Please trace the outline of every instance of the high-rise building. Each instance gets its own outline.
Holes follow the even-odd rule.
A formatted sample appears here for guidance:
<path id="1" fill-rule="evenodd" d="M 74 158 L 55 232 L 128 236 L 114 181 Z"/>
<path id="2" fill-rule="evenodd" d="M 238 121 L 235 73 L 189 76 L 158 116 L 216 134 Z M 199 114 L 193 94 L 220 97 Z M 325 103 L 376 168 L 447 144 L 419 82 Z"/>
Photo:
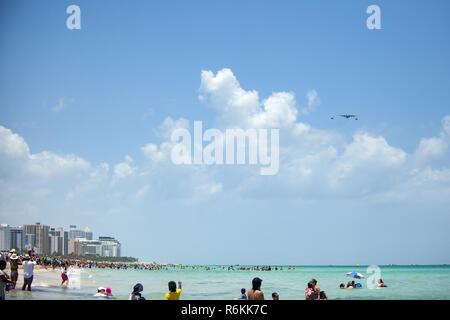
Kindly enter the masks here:
<path id="1" fill-rule="evenodd" d="M 0 251 L 9 251 L 11 248 L 10 233 L 10 229 L 9 225 L 5 224 L 1 224 L 0 227 Z"/>
<path id="2" fill-rule="evenodd" d="M 62 228 L 51 228 L 48 226 L 37 223 L 32 225 L 25 225 L 22 227 L 13 227 L 6 224 L 0 225 L 0 251 L 9 251 L 12 247 L 19 251 L 28 250 L 35 250 L 36 254 L 41 255 L 68 255 L 73 254 L 81 256 L 90 255 L 109 257 L 121 257 L 121 243 L 113 237 L 102 236 L 97 240 L 93 240 L 93 234 L 88 227 L 83 230 L 77 229 L 77 225 L 70 225 L 69 231 L 66 231 Z"/>
<path id="3" fill-rule="evenodd" d="M 85 230 L 77 229 L 77 226 L 75 225 L 70 225 L 69 230 L 69 239 L 75 238 L 80 239 L 85 239 L 92 240 L 93 236 L 92 232 L 87 227 Z"/>
<path id="4" fill-rule="evenodd" d="M 91 231 L 90 230 L 87 226 L 84 231 L 85 231 L 85 238 L 88 240 L 93 240 L 93 232 Z"/>
<path id="5" fill-rule="evenodd" d="M 19 226 L 20 227 L 11 227 L 10 231 L 11 243 L 11 248 L 15 248 L 16 250 L 20 251 L 24 250 L 25 246 L 25 242 L 24 233 L 23 227 Z"/>
<path id="6" fill-rule="evenodd" d="M 25 244 L 24 231 L 22 227 L 16 227 L 5 224 L 0 224 L 0 251 L 8 251 L 13 248 L 19 251 L 23 251 Z"/>
<path id="7" fill-rule="evenodd" d="M 99 240 L 101 242 L 101 246 L 102 250 L 101 256 L 106 257 L 120 257 L 121 255 L 121 245 L 119 241 L 112 237 L 101 236 L 100 235 Z"/>
<path id="8" fill-rule="evenodd" d="M 50 250 L 50 254 L 62 255 L 63 253 L 63 236 L 61 235 L 61 231 L 54 228 L 50 228 L 49 233 Z"/>
<path id="9" fill-rule="evenodd" d="M 76 254 L 76 243 L 77 243 L 79 239 L 75 238 L 70 238 L 69 236 L 68 243 L 68 248 L 67 255 Z"/>
<path id="10" fill-rule="evenodd" d="M 31 250 L 35 248 L 36 246 L 36 235 L 34 234 L 30 234 L 26 233 L 25 236 L 25 250 Z"/>
<path id="11" fill-rule="evenodd" d="M 62 227 L 57 229 L 58 231 L 59 229 L 60 235 L 62 238 L 62 254 L 65 255 L 69 254 L 68 250 L 69 232 L 65 231 Z"/>
<path id="12" fill-rule="evenodd" d="M 33 225 L 25 225 L 23 226 L 25 234 L 26 241 L 26 245 L 30 247 L 35 250 L 36 254 L 45 255 L 50 254 L 50 244 L 49 231 L 50 227 L 46 225 L 41 225 L 39 222 Z"/>
<path id="13" fill-rule="evenodd" d="M 97 240 L 78 239 L 75 243 L 75 254 L 81 256 L 90 256 L 88 255 L 101 256 L 102 254 L 102 244 L 101 242 Z"/>

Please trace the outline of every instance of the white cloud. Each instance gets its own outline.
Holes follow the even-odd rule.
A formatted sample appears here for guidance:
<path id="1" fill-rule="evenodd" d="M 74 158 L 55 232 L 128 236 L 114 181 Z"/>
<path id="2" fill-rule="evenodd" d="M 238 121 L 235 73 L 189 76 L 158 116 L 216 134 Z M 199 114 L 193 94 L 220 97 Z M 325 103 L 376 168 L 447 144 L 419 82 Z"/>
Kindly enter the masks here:
<path id="1" fill-rule="evenodd" d="M 350 144 L 346 146 L 344 151 L 339 160 L 354 166 L 362 164 L 366 165 L 369 163 L 379 166 L 395 166 L 403 164 L 405 162 L 407 155 L 403 150 L 395 148 L 389 145 L 384 137 L 371 135 L 365 132 L 361 132 L 353 135 L 353 140 Z"/>
<path id="2" fill-rule="evenodd" d="M 277 92 L 273 94 L 263 102 L 263 109 L 251 116 L 248 121 L 250 127 L 266 127 L 283 128 L 291 125 L 296 122 L 298 112 L 296 106 L 295 97 L 293 93 L 283 92 Z"/>
<path id="3" fill-rule="evenodd" d="M 435 159 L 441 157 L 447 151 L 448 145 L 443 139 L 435 137 L 430 138 L 422 138 L 416 151 L 416 156 L 422 160 Z"/>
<path id="4" fill-rule="evenodd" d="M 187 119 L 181 118 L 175 120 L 170 117 L 166 117 L 162 124 L 158 127 L 155 131 L 159 137 L 160 137 L 164 140 L 170 141 L 171 135 L 174 130 L 181 129 L 189 129 L 189 122 Z"/>
<path id="5" fill-rule="evenodd" d="M 75 155 L 59 155 L 49 151 L 43 151 L 39 153 L 32 154 L 26 142 L 21 136 L 0 125 L 0 163 L 1 167 L 0 171 L 6 175 L 12 175 L 10 174 L 21 175 L 31 174 L 33 175 L 51 177 L 72 172 L 89 170 L 90 166 L 89 162 Z"/>
<path id="6" fill-rule="evenodd" d="M 296 120 L 298 112 L 296 105 L 294 93 L 285 92 L 275 92 L 261 103 L 258 92 L 254 90 L 250 91 L 244 90 L 230 69 L 223 69 L 218 71 L 216 75 L 211 71 L 202 71 L 200 91 L 199 97 L 200 101 L 215 108 L 219 113 L 220 120 L 226 125 L 246 127 L 283 127 L 292 125 Z"/>
<path id="7" fill-rule="evenodd" d="M 133 167 L 133 160 L 130 156 L 126 155 L 124 161 L 115 165 L 114 168 L 114 172 L 115 176 L 119 178 L 123 178 L 131 176 L 135 173 L 136 168 Z"/>
<path id="8" fill-rule="evenodd" d="M 201 76 L 201 82 L 199 98 L 202 102 L 213 106 L 222 112 L 230 112 L 240 115 L 247 116 L 256 113 L 259 108 L 259 99 L 257 91 L 247 91 L 242 89 L 238 81 L 230 69 L 222 69 L 215 74 L 211 71 L 202 71 Z"/>
<path id="9" fill-rule="evenodd" d="M 13 133 L 10 129 L 0 126 L 0 152 L 2 157 L 13 158 L 20 158 L 28 156 L 29 152 L 29 148 L 23 138 L 17 134 Z"/>
<path id="10" fill-rule="evenodd" d="M 302 109 L 303 114 L 308 114 L 315 110 L 315 109 L 320 103 L 320 98 L 316 90 L 312 89 L 310 91 L 309 89 L 306 95 L 307 101 L 307 107 L 303 108 Z"/>
<path id="11" fill-rule="evenodd" d="M 450 115 L 446 115 L 442 120 L 442 125 L 444 133 L 448 136 L 450 136 Z"/>
<path id="12" fill-rule="evenodd" d="M 419 165 L 420 164 L 425 164 L 432 160 L 438 159 L 444 156 L 447 152 L 450 139 L 450 116 L 446 115 L 441 121 L 442 129 L 439 136 L 428 138 L 422 138 L 415 152 L 415 157 Z"/>
<path id="13" fill-rule="evenodd" d="M 90 166 L 89 162 L 75 155 L 67 155 L 61 156 L 48 151 L 44 151 L 40 153 L 29 155 L 29 170 L 34 173 L 38 175 L 42 175 L 49 176 L 59 173 L 64 173 L 82 170 L 88 170 Z"/>
<path id="14" fill-rule="evenodd" d="M 158 146 L 155 144 L 150 143 L 148 144 L 147 144 L 141 148 L 142 151 L 146 157 L 154 161 L 163 161 L 165 157 L 164 156 L 163 152 L 162 152 L 158 150 Z"/>

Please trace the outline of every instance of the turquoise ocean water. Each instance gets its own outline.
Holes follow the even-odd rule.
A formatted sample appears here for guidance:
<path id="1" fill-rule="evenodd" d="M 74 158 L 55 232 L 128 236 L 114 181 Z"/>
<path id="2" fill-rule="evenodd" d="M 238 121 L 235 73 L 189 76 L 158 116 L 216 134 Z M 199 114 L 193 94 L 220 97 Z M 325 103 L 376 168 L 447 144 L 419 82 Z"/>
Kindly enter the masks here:
<path id="1" fill-rule="evenodd" d="M 18 291 L 8 294 L 7 299 L 99 299 L 93 297 L 97 287 L 102 286 L 112 288 L 115 299 L 126 299 L 134 284 L 139 282 L 144 285 L 144 296 L 148 299 L 163 299 L 167 288 L 167 282 L 171 280 L 183 282 L 183 288 L 182 299 L 235 299 L 239 297 L 241 288 L 251 288 L 251 278 L 257 276 L 263 279 L 262 289 L 265 293 L 266 299 L 270 299 L 271 293 L 275 291 L 279 293 L 281 299 L 304 299 L 303 295 L 306 284 L 311 278 L 316 278 L 321 289 L 325 291 L 330 299 L 446 299 L 450 299 L 450 266 L 380 266 L 381 277 L 389 287 L 378 289 L 368 289 L 364 279 L 355 280 L 363 285 L 362 289 L 345 290 L 339 289 L 339 284 L 351 280 L 345 273 L 351 271 L 356 271 L 366 275 L 366 267 L 336 266 L 299 266 L 291 270 L 284 266 L 282 271 L 229 271 L 219 266 L 211 266 L 211 270 L 207 270 L 203 267 L 191 268 L 172 267 L 165 270 L 154 271 L 150 270 L 121 270 L 99 269 L 85 269 L 81 271 L 79 288 L 73 288 L 63 289 L 58 286 L 50 285 L 37 274 L 35 280 L 35 290 L 30 293 Z M 55 272 L 54 276 L 59 278 L 59 274 Z"/>

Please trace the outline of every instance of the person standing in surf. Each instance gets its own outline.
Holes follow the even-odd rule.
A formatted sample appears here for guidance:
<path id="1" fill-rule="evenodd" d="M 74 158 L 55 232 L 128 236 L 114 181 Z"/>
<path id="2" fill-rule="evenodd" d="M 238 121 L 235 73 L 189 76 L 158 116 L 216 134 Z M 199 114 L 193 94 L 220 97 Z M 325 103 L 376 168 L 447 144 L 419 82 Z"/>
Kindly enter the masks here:
<path id="1" fill-rule="evenodd" d="M 61 280 L 62 278 L 61 286 L 67 285 L 65 286 L 67 287 L 69 283 L 68 270 L 67 263 L 64 263 L 64 264 L 61 271 Z"/>
<path id="2" fill-rule="evenodd" d="M 18 271 L 19 265 L 23 264 L 22 263 L 17 254 L 15 249 L 13 249 L 9 252 L 11 253 L 9 257 L 10 268 L 11 274 L 10 272 L 10 277 L 12 282 L 11 287 L 11 289 L 15 289 L 18 278 Z"/>
<path id="3" fill-rule="evenodd" d="M 35 255 L 30 256 L 29 254 L 26 254 L 24 258 L 23 266 L 24 274 L 24 280 L 22 288 L 22 290 L 26 290 L 31 291 L 31 286 L 33 281 L 34 273 L 34 268 L 37 263 L 34 260 Z"/>
<path id="4" fill-rule="evenodd" d="M 170 281 L 168 284 L 169 291 L 165 296 L 166 300 L 179 300 L 182 290 L 182 282 L 180 281 L 178 281 L 178 290 L 174 281 Z"/>
<path id="5" fill-rule="evenodd" d="M 252 289 L 248 291 L 248 300 L 264 300 L 264 295 L 261 289 L 262 281 L 262 279 L 255 277 L 252 281 Z"/>

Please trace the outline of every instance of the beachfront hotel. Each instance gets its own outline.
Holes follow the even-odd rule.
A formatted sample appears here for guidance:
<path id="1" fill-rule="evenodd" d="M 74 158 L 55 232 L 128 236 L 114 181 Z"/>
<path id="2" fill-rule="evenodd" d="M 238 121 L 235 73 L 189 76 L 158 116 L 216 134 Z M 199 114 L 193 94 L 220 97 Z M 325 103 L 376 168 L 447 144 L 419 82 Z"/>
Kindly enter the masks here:
<path id="1" fill-rule="evenodd" d="M 0 224 L 0 251 L 7 252 L 13 248 L 19 251 L 33 250 L 39 255 L 55 255 L 62 256 L 67 255 L 88 256 L 117 257 L 121 257 L 121 243 L 113 237 L 105 236 L 101 236 L 96 240 L 93 239 L 93 233 L 88 227 L 83 230 L 77 229 L 77 225 L 70 225 L 68 232 L 62 228 L 54 228 L 38 222 L 34 224 L 28 224 L 21 226 L 12 226 L 5 224 Z"/>

